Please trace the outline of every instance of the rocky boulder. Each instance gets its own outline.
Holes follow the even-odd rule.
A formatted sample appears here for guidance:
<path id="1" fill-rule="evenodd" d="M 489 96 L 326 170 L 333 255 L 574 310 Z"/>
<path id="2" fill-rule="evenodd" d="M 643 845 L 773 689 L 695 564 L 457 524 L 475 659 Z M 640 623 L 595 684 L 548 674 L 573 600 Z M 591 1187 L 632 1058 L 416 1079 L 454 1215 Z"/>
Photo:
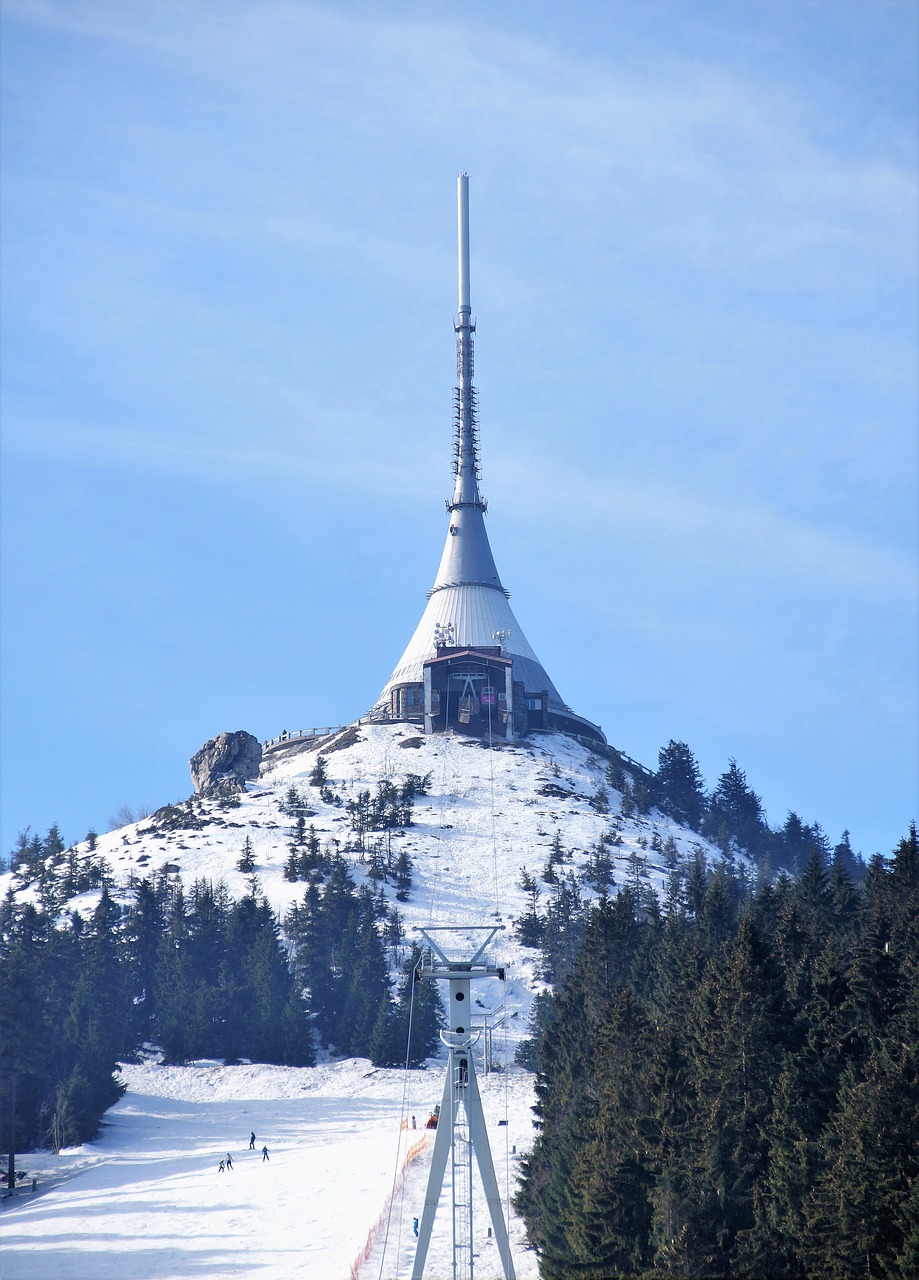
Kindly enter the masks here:
<path id="1" fill-rule="evenodd" d="M 262 754 L 262 747 L 258 739 L 249 733 L 241 730 L 233 732 L 223 732 L 203 745 L 190 760 L 190 770 L 196 793 L 207 794 L 213 792 L 225 779 L 234 779 L 241 782 L 259 777 Z"/>

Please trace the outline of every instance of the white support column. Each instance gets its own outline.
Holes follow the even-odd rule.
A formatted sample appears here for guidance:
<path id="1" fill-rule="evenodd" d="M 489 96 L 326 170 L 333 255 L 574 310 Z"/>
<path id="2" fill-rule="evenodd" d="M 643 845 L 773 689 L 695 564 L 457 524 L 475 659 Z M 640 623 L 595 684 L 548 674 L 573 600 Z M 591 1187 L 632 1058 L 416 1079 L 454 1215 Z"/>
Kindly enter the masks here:
<path id="1" fill-rule="evenodd" d="M 411 1280 L 422 1280 L 435 1216 L 443 1185 L 447 1162 L 452 1146 L 453 1127 L 451 1121 L 453 1107 L 452 1092 L 452 1051 L 448 1057 L 448 1069 L 445 1081 L 426 1193 L 419 1228 L 418 1238 Z"/>

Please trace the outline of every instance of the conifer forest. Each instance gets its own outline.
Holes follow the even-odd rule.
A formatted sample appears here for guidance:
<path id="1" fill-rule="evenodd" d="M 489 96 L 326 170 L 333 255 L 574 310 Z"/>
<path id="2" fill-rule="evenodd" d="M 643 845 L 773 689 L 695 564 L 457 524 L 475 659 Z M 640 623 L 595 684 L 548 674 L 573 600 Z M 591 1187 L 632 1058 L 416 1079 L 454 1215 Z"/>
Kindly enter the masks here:
<path id="1" fill-rule="evenodd" d="M 116 1065 L 152 1043 L 170 1063 L 211 1057 L 303 1066 L 315 1063 L 317 1047 L 333 1046 L 343 1056 L 367 1056 L 380 1065 L 418 1064 L 435 1049 L 442 1014 L 436 991 L 410 981 L 420 955 L 405 941 L 400 919 L 381 891 L 356 886 L 345 859 L 338 853 L 312 852 L 309 832 L 297 837 L 295 823 L 292 857 L 305 863 L 297 873 L 309 881 L 301 900 L 279 921 L 252 876 L 247 894 L 233 901 L 222 883 L 198 880 L 186 891 L 179 877 L 164 869 L 131 885 L 127 907 L 116 902 L 105 863 L 84 857 L 78 880 L 56 828 L 18 850 L 20 881 L 40 883 L 42 906 L 16 903 L 12 890 L 0 907 L 0 1103 L 4 1117 L 15 1116 L 15 1141 L 18 1151 L 49 1144 L 56 1149 L 94 1138 L 104 1111 L 117 1100 Z M 77 890 L 101 886 L 100 901 L 88 920 L 75 910 L 61 920 L 60 907 Z M 412 1037 L 407 1047 L 409 1011 L 412 1006 Z M 246 845 L 241 864 L 252 856 Z"/>
<path id="2" fill-rule="evenodd" d="M 639 901 L 628 888 L 598 904 L 584 919 L 570 970 L 552 997 L 538 1002 L 527 1056 L 538 1072 L 538 1134 L 517 1200 L 547 1280 L 609 1280 L 613 1277 L 914 1277 L 919 1275 L 919 846 L 914 825 L 889 862 L 875 857 L 859 887 L 838 863 L 828 871 L 816 851 L 795 881 L 784 874 L 754 890 L 728 864 L 688 879 L 665 906 Z"/>

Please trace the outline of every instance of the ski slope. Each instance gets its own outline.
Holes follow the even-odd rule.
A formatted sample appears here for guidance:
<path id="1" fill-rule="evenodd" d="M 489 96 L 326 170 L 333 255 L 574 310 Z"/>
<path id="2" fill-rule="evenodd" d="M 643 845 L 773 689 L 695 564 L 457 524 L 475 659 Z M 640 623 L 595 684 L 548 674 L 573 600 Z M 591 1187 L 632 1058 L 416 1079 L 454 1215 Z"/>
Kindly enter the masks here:
<path id="1" fill-rule="evenodd" d="M 365 1060 L 346 1060 L 301 1069 L 208 1063 L 169 1068 L 152 1061 L 122 1067 L 127 1093 L 107 1114 L 99 1139 L 76 1150 L 19 1157 L 39 1183 L 37 1195 L 18 1195 L 0 1209 L 0 1280 L 198 1280 L 215 1277 L 403 1280 L 411 1272 L 413 1218 L 421 1212 L 430 1153 L 421 1124 L 442 1094 L 443 1066 L 435 1060 L 412 1072 L 375 1069 Z M 345 803 L 384 778 L 399 784 L 409 772 L 431 775 L 431 793 L 416 800 L 413 826 L 397 838 L 415 863 L 411 900 L 399 905 L 409 937 L 423 926 L 454 927 L 456 945 L 478 945 L 472 928 L 499 926 L 491 955 L 508 968 L 506 981 L 481 981 L 473 988 L 479 1019 L 507 1014 L 491 1055 L 502 1069 L 479 1078 L 502 1196 L 512 1199 L 520 1159 L 532 1142 L 532 1076 L 513 1065 L 514 1049 L 526 1033 L 531 1000 L 542 985 L 534 970 L 534 953 L 518 947 L 511 928 L 525 901 L 518 884 L 521 866 L 539 876 L 557 835 L 571 855 L 562 873 L 582 867 L 588 848 L 612 825 L 619 835 L 614 875 L 621 886 L 633 851 L 647 858 L 651 886 L 663 891 L 666 872 L 650 844 L 672 838 L 682 858 L 701 838 L 657 814 L 627 818 L 618 813 L 620 796 L 610 789 L 608 815 L 590 804 L 603 782 L 607 762 L 570 738 L 548 735 L 492 748 L 451 735 L 421 739 L 409 726 L 364 726 L 323 745 L 333 803 L 324 803 L 307 780 L 316 760 L 316 746 L 267 757 L 259 780 L 248 785 L 235 809 L 208 800 L 195 807 L 197 827 L 160 830 L 154 816 L 98 839 L 126 898 L 131 880 L 167 865 L 188 884 L 198 877 L 224 881 L 235 897 L 250 883 L 236 868 L 245 838 L 251 837 L 260 888 L 279 915 L 302 896 L 304 886 L 283 879 L 292 822 L 281 810 L 291 784 L 310 798 L 313 826 L 324 843 L 337 840 L 360 884 L 365 868 L 347 848 L 351 838 Z M 474 1209 L 475 1269 L 480 1280 L 502 1275 L 481 1191 Z M 438 1215 L 426 1275 L 438 1280 L 452 1276 L 449 1191 Z M 536 1259 L 512 1214 L 511 1243 L 519 1280 L 538 1276 Z M 99 895 L 87 894 L 69 905 L 91 912 Z M 218 1161 L 232 1152 L 233 1172 L 217 1173 Z M 247 1151 L 250 1130 L 257 1134 L 257 1152 Z M 419 1129 L 403 1129 L 414 1113 Z M 267 1143 L 269 1162 L 257 1154 Z"/>
<path id="2" fill-rule="evenodd" d="M 185 1067 L 125 1066 L 126 1095 L 108 1114 L 99 1140 L 56 1158 L 49 1153 L 27 1158 L 43 1189 L 34 1196 L 20 1194 L 0 1212 L 0 1276 L 5 1280 L 194 1280 L 205 1277 L 347 1279 L 386 1203 L 409 1149 L 427 1137 L 427 1145 L 409 1166 L 401 1192 L 394 1199 L 385 1258 L 382 1249 L 385 1224 L 359 1277 L 392 1277 L 409 1275 L 413 1241 L 412 1218 L 421 1212 L 432 1134 L 400 1129 L 403 1103 L 422 1120 L 440 1098 L 442 1074 L 438 1068 L 405 1072 L 374 1069 L 368 1061 L 354 1059 L 307 1069 L 201 1064 Z M 521 1149 L 531 1138 L 531 1077 L 521 1072 L 505 1078 L 493 1073 L 481 1085 L 502 1191 L 506 1190 L 504 1147 Z M 452 1275 L 449 1204 L 438 1216 L 429 1259 L 430 1276 Z M 475 1206 L 478 1277 L 501 1276 L 495 1245 L 488 1240 L 485 1201 Z M 511 1231 L 520 1279 L 537 1276 L 535 1256 L 525 1249 L 522 1227 L 516 1222 Z M 218 1162 L 231 1151 L 234 1170 L 218 1174 Z M 512 1181 L 518 1160 L 511 1155 L 506 1168 Z M 257 1134 L 256 1151 L 248 1151 L 249 1133 Z"/>

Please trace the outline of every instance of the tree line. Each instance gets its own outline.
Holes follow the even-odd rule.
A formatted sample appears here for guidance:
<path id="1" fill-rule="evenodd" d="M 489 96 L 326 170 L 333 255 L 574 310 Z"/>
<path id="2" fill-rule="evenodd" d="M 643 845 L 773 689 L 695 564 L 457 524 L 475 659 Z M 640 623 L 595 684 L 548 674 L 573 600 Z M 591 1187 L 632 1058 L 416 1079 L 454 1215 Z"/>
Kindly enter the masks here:
<path id="1" fill-rule="evenodd" d="M 587 913 L 566 978 L 536 1001 L 529 1055 L 537 1070 L 538 1137 L 526 1163 L 518 1203 L 546 1279 L 613 1280 L 617 1277 L 911 1277 L 919 1274 L 919 846 L 914 825 L 889 862 L 875 856 L 858 885 L 838 859 L 830 871 L 816 851 L 795 881 L 784 873 L 755 887 L 728 862 L 702 871 L 693 896 L 662 906 L 639 901 L 628 886 Z"/>
<path id="2" fill-rule="evenodd" d="M 833 849 L 819 823 L 806 823 L 792 810 L 781 827 L 770 828 L 760 796 L 753 789 L 734 758 L 708 793 L 697 761 L 687 743 L 672 740 L 659 752 L 657 772 L 649 777 L 628 772 L 628 767 L 613 749 L 606 782 L 623 793 L 622 811 L 625 816 L 648 813 L 654 807 L 710 840 L 725 853 L 744 851 L 767 876 L 784 870 L 798 876 L 815 850 L 826 860 L 831 852 L 845 863 L 848 874 L 859 880 L 866 870 L 863 861 L 852 851 L 847 831 Z M 602 807 L 602 795 L 594 800 Z"/>
<path id="3" fill-rule="evenodd" d="M 405 946 L 401 919 L 380 888 L 357 886 L 342 856 L 326 850 L 310 874 L 302 901 L 289 910 L 282 925 L 251 874 L 247 892 L 234 900 L 224 883 L 198 879 L 188 888 L 168 869 L 132 882 L 120 901 L 113 896 L 111 872 L 90 851 L 77 875 L 54 827 L 45 842 L 28 837 L 28 861 L 20 858 L 17 880 L 36 886 L 35 902 L 18 900 L 12 888 L 0 906 L 0 1127 L 6 1149 L 26 1150 L 49 1143 L 56 1149 L 94 1138 L 103 1112 L 120 1096 L 116 1064 L 154 1045 L 169 1063 L 204 1057 L 303 1066 L 314 1064 L 320 1045 L 344 1055 L 369 1056 L 379 1065 L 423 1062 L 437 1044 L 442 1011 L 434 984 L 413 982 L 419 955 Z M 98 889 L 98 903 L 89 916 L 60 910 L 72 885 Z M 241 859 L 252 860 L 251 841 Z"/>

